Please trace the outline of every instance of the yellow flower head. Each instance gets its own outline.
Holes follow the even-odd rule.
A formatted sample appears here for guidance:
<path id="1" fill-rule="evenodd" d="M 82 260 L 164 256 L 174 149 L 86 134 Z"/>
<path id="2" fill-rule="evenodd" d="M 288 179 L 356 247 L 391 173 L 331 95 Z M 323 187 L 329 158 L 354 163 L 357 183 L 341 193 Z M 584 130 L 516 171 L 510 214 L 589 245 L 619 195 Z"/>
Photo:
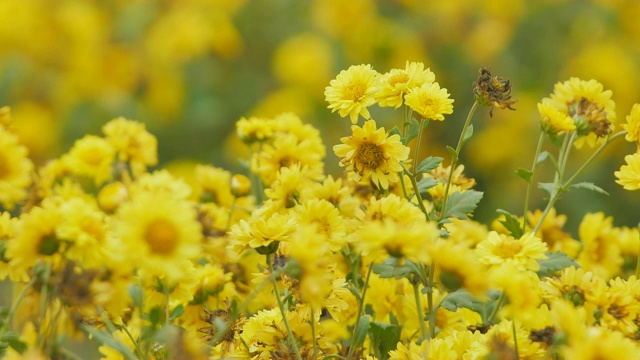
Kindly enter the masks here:
<path id="1" fill-rule="evenodd" d="M 339 251 L 345 243 L 345 239 L 347 227 L 344 220 L 340 214 L 340 212 L 333 204 L 326 200 L 316 199 L 311 199 L 300 206 L 297 210 L 297 216 L 299 224 L 316 225 L 318 232 L 324 236 L 326 242 L 329 244 L 332 251 Z"/>
<path id="2" fill-rule="evenodd" d="M 239 138 L 244 142 L 248 144 L 267 140 L 271 138 L 276 130 L 276 124 L 270 119 L 259 117 L 255 117 L 245 118 L 243 117 L 236 122 L 236 132 Z"/>
<path id="3" fill-rule="evenodd" d="M 338 111 L 339 115 L 342 117 L 349 115 L 352 123 L 356 124 L 360 115 L 365 119 L 370 119 L 370 115 L 367 107 L 373 105 L 376 101 L 375 97 L 379 91 L 378 73 L 369 65 L 353 65 L 347 70 L 343 70 L 335 79 L 330 81 L 330 86 L 326 87 L 325 94 L 326 100 L 329 104 L 328 108 L 332 109 L 332 112 Z"/>
<path id="4" fill-rule="evenodd" d="M 585 269 L 572 267 L 563 268 L 558 277 L 546 278 L 540 284 L 543 298 L 550 303 L 558 299 L 563 299 L 569 301 L 575 306 L 583 306 L 591 296 L 592 291 L 596 286 L 596 282 L 603 282 L 600 278 L 595 277 L 593 273 L 583 270 Z"/>
<path id="5" fill-rule="evenodd" d="M 404 95 L 414 88 L 419 87 L 426 83 L 433 83 L 435 80 L 435 76 L 428 68 L 424 70 L 424 64 L 419 62 L 407 62 L 405 69 L 393 69 L 381 76 L 380 81 L 381 85 L 381 89 L 377 96 L 379 106 L 384 107 L 390 107 L 399 108 L 403 103 L 403 99 Z"/>
<path id="6" fill-rule="evenodd" d="M 573 119 L 565 112 L 559 110 L 549 101 L 544 101 L 537 104 L 541 119 L 541 124 L 543 131 L 553 134 L 559 134 L 568 131 L 575 130 L 576 127 Z"/>
<path id="7" fill-rule="evenodd" d="M 633 106 L 630 114 L 626 116 L 626 124 L 621 125 L 627 132 L 625 139 L 630 142 L 635 142 L 640 148 L 640 104 L 636 102 Z"/>
<path id="8" fill-rule="evenodd" d="M 212 202 L 220 206 L 230 207 L 234 200 L 234 197 L 231 192 L 231 173 L 223 169 L 208 165 L 200 164 L 195 167 L 196 190 L 199 195 L 200 202 Z"/>
<path id="9" fill-rule="evenodd" d="M 429 250 L 439 236 L 439 232 L 436 226 L 430 222 L 422 222 L 409 226 L 397 223 L 389 219 L 382 221 L 373 221 L 365 223 L 362 227 L 358 229 L 354 235 L 355 247 L 364 253 L 369 254 L 373 256 L 386 254 L 397 258 L 406 257 L 414 261 L 425 263 L 430 261 Z"/>
<path id="10" fill-rule="evenodd" d="M 30 185 L 32 180 L 31 176 L 34 166 L 28 156 L 27 148 L 19 144 L 17 136 L 7 131 L 4 127 L 0 126 L 0 205 L 7 209 L 13 209 L 15 205 L 27 196 L 27 189 Z"/>
<path id="11" fill-rule="evenodd" d="M 615 171 L 614 174 L 617 179 L 616 182 L 621 185 L 626 190 L 632 191 L 640 189 L 640 153 L 635 153 L 630 155 L 626 155 L 624 159 L 625 159 L 626 165 L 622 165 L 619 171 Z"/>
<path id="12" fill-rule="evenodd" d="M 555 108 L 571 117 L 574 121 L 578 134 L 583 136 L 589 135 L 588 141 L 592 146 L 597 139 L 604 137 L 612 131 L 613 127 L 612 123 L 616 120 L 615 107 L 615 102 L 611 99 L 612 93 L 610 90 L 603 90 L 603 85 L 595 80 L 584 81 L 578 78 L 573 77 L 562 83 L 557 83 L 554 87 L 554 91 L 549 98 L 542 99 L 543 103 L 548 102 Z M 580 147 L 582 142 L 575 144 Z"/>
<path id="13" fill-rule="evenodd" d="M 382 221 L 389 219 L 401 224 L 411 225 L 425 221 L 425 217 L 418 207 L 411 203 L 403 197 L 400 197 L 394 194 L 389 194 L 388 196 L 378 199 L 372 197 L 369 204 L 367 204 L 363 214 L 359 214 L 359 218 L 363 220 Z"/>
<path id="14" fill-rule="evenodd" d="M 194 206 L 189 202 L 177 198 L 168 193 L 144 193 L 138 195 L 129 202 L 121 205 L 118 211 L 114 226 L 121 243 L 119 243 L 121 255 L 131 263 L 154 274 L 163 272 L 169 280 L 180 279 L 186 270 L 181 261 L 193 259 L 201 254 L 202 229 L 200 224 L 197 220 Z"/>
<path id="15" fill-rule="evenodd" d="M 449 99 L 449 94 L 446 88 L 441 88 L 437 82 L 430 83 L 426 82 L 420 87 L 415 88 L 409 91 L 405 97 L 406 104 L 414 111 L 426 119 L 444 121 L 444 114 L 451 114 L 453 111 L 453 99 Z"/>
<path id="16" fill-rule="evenodd" d="M 255 249 L 259 252 L 272 253 L 276 251 L 279 242 L 284 241 L 288 241 L 291 234 L 295 230 L 296 223 L 291 214 L 281 214 L 275 213 L 268 217 L 262 216 L 254 216 L 248 221 L 242 220 L 238 223 L 234 225 L 229 233 L 229 246 L 231 250 L 239 254 L 251 248 Z"/>
<path id="17" fill-rule="evenodd" d="M 620 268 L 624 261 L 622 257 L 620 248 L 617 243 L 617 233 L 612 224 L 614 218 L 605 216 L 603 212 L 586 214 L 579 226 L 578 233 L 583 245 L 582 250 L 576 261 L 585 269 L 604 279 L 608 279 L 614 276 L 620 272 Z"/>
<path id="18" fill-rule="evenodd" d="M 536 270 L 540 267 L 536 260 L 546 258 L 547 245 L 531 233 L 524 234 L 520 239 L 516 239 L 510 236 L 491 231 L 485 240 L 478 244 L 476 248 L 476 252 L 479 257 L 480 262 L 491 266 L 510 265 L 522 270 Z"/>
<path id="19" fill-rule="evenodd" d="M 115 149 L 119 157 L 120 161 L 130 162 L 133 174 L 137 176 L 141 174 L 145 171 L 147 166 L 153 166 L 157 164 L 157 139 L 147 131 L 144 124 L 136 121 L 126 119 L 122 117 L 119 117 L 110 121 L 101 128 L 107 139 Z"/>
<path id="20" fill-rule="evenodd" d="M 94 180 L 95 184 L 100 184 L 112 178 L 111 169 L 115 156 L 115 150 L 111 144 L 103 138 L 91 135 L 87 135 L 75 142 L 69 153 L 62 158 L 65 163 L 66 168 L 73 174 L 89 177 Z"/>
<path id="21" fill-rule="evenodd" d="M 333 149 L 337 156 L 341 158 L 340 165 L 345 166 L 351 177 L 357 182 L 364 182 L 370 180 L 379 188 L 386 189 L 393 183 L 399 180 L 398 173 L 403 170 L 401 164 L 408 159 L 410 149 L 401 143 L 399 134 L 388 136 L 384 128 L 377 128 L 374 120 L 369 120 L 361 127 L 352 124 L 352 136 L 340 138 L 343 144 L 335 145 Z"/>
<path id="22" fill-rule="evenodd" d="M 432 259 L 440 273 L 440 281 L 449 291 L 453 291 L 463 288 L 476 297 L 481 297 L 488 288 L 488 283 L 486 275 L 486 266 L 479 262 L 474 252 L 465 246 L 454 243 L 448 239 L 436 242 L 429 252 Z"/>

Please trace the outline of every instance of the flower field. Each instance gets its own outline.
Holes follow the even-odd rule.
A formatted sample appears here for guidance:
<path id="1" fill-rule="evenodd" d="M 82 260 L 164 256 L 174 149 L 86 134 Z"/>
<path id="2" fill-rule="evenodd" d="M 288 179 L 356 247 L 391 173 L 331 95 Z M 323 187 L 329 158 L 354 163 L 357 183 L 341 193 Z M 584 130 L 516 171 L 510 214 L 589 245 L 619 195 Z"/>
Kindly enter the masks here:
<path id="1" fill-rule="evenodd" d="M 640 239 L 637 195 L 640 183 L 640 34 L 635 17 L 640 9 L 633 1 L 499 2 L 492 5 L 460 0 L 439 4 L 417 1 L 338 0 L 253 2 L 240 0 L 140 1 L 0 1 L 0 13 L 12 21 L 0 26 L 0 231 L 0 357 L 4 359 L 345 359 L 349 360 L 452 359 L 640 359 Z"/>

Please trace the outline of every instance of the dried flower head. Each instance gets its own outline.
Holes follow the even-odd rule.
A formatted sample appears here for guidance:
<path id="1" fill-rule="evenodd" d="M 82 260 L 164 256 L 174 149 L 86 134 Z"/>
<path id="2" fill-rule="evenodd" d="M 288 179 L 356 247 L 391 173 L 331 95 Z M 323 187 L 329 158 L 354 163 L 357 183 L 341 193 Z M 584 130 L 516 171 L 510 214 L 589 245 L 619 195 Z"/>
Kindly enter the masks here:
<path id="1" fill-rule="evenodd" d="M 479 70 L 478 80 L 474 84 L 474 93 L 476 101 L 485 106 L 491 106 L 491 109 L 489 113 L 492 117 L 494 107 L 505 109 L 516 110 L 510 107 L 518 101 L 511 98 L 511 84 L 510 80 L 506 80 L 501 77 L 493 76 L 490 71 L 483 66 Z"/>

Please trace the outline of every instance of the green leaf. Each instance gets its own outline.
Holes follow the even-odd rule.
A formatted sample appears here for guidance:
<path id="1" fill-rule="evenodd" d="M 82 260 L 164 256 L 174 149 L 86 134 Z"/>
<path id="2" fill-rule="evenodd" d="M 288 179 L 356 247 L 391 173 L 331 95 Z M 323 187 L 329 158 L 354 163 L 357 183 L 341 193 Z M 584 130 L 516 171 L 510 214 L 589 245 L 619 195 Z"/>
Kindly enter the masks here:
<path id="1" fill-rule="evenodd" d="M 557 134 L 549 134 L 549 138 L 553 144 L 557 146 L 558 148 L 562 147 L 562 141 L 558 138 Z"/>
<path id="2" fill-rule="evenodd" d="M 382 260 L 382 263 L 374 264 L 372 271 L 377 274 L 378 274 L 380 278 L 394 278 L 398 279 L 407 277 L 412 274 L 416 273 L 416 270 L 412 263 L 408 262 L 408 261 L 402 264 L 400 262 L 397 258 L 393 257 L 389 257 Z"/>
<path id="3" fill-rule="evenodd" d="M 370 326 L 370 315 L 362 315 L 358 321 L 357 328 L 356 332 L 353 337 L 353 341 L 350 347 L 356 348 L 363 344 L 364 342 Z"/>
<path id="4" fill-rule="evenodd" d="M 559 171 L 559 167 L 558 162 L 554 155 L 550 153 L 548 153 L 548 156 L 553 165 L 555 170 L 558 171 Z"/>
<path id="5" fill-rule="evenodd" d="M 458 152 L 457 154 L 456 150 L 449 146 L 447 146 L 446 149 L 449 154 L 451 158 L 451 162 L 453 163 L 457 161 L 458 157 Z"/>
<path id="6" fill-rule="evenodd" d="M 545 161 L 548 158 L 549 154 L 547 151 L 542 151 L 538 156 L 536 160 L 536 164 L 538 165 Z"/>
<path id="7" fill-rule="evenodd" d="M 377 359 L 384 360 L 388 359 L 390 351 L 395 350 L 400 339 L 402 327 L 401 326 L 387 323 L 377 322 L 371 322 L 369 330 L 369 335 L 371 339 L 371 345 L 375 352 Z"/>
<path id="8" fill-rule="evenodd" d="M 477 205 L 483 196 L 483 192 L 472 190 L 461 192 L 456 191 L 449 196 L 444 213 L 444 218 L 468 219 L 468 214 L 471 214 L 476 209 Z"/>
<path id="9" fill-rule="evenodd" d="M 538 183 L 538 187 L 546 192 L 550 195 L 550 197 L 554 196 L 554 195 L 557 190 L 557 188 L 555 184 L 553 183 Z"/>
<path id="10" fill-rule="evenodd" d="M 426 158 L 419 164 L 419 165 L 415 171 L 417 173 L 426 173 L 438 167 L 438 165 L 442 162 L 443 158 L 441 157 L 430 156 Z"/>
<path id="11" fill-rule="evenodd" d="M 10 347 L 14 349 L 17 353 L 23 354 L 27 348 L 27 344 L 20 340 L 20 337 L 18 333 L 11 331 L 6 331 L 0 338 L 0 342 L 5 343 Z"/>
<path id="12" fill-rule="evenodd" d="M 507 211 L 502 209 L 498 209 L 497 212 L 504 215 L 505 219 L 499 222 L 504 225 L 514 238 L 520 238 L 522 235 L 522 231 L 521 224 L 517 218 L 517 217 Z"/>
<path id="13" fill-rule="evenodd" d="M 402 142 L 405 146 L 406 145 L 412 140 L 418 136 L 420 130 L 420 126 L 419 122 L 415 118 L 411 118 L 409 122 L 405 122 L 406 130 L 406 138 L 404 138 Z"/>
<path id="14" fill-rule="evenodd" d="M 473 133 L 473 124 L 470 124 L 466 129 L 463 137 L 462 144 L 464 144 L 468 139 L 472 137 Z"/>
<path id="15" fill-rule="evenodd" d="M 127 359 L 137 359 L 137 357 L 130 348 L 121 342 L 116 339 L 110 334 L 103 330 L 99 330 L 90 326 L 86 325 L 81 325 L 84 331 L 85 331 L 92 335 L 100 344 L 104 344 L 116 350 L 122 354 Z"/>
<path id="16" fill-rule="evenodd" d="M 170 320 L 172 321 L 176 319 L 184 314 L 185 310 L 183 305 L 179 305 L 171 311 L 170 316 Z"/>
<path id="17" fill-rule="evenodd" d="M 461 289 L 454 292 L 449 293 L 441 303 L 440 306 L 450 311 L 455 312 L 459 308 L 467 308 L 477 313 L 481 316 L 483 323 L 486 323 L 494 307 L 496 302 L 500 295 L 500 292 L 496 290 L 490 290 L 487 294 L 488 301 L 483 301 L 476 298 L 465 289 Z"/>
<path id="18" fill-rule="evenodd" d="M 573 259 L 566 254 L 562 252 L 546 252 L 547 259 L 542 259 L 537 261 L 540 267 L 537 273 L 540 278 L 553 276 L 556 272 L 561 270 L 567 267 L 573 266 L 579 269 L 580 265 Z"/>
<path id="19" fill-rule="evenodd" d="M 438 181 L 435 179 L 431 177 L 426 177 L 422 179 L 417 183 L 418 187 L 418 191 L 422 194 L 426 193 L 426 190 L 433 187 L 437 185 Z"/>
<path id="20" fill-rule="evenodd" d="M 402 135 L 398 127 L 396 126 L 394 126 L 389 132 L 389 137 L 391 137 L 393 135 L 398 135 L 401 139 L 402 137 Z"/>
<path id="21" fill-rule="evenodd" d="M 531 183 L 532 175 L 533 177 L 533 172 L 526 170 L 522 168 L 520 168 L 516 171 L 518 175 L 519 176 L 524 179 L 527 183 Z"/>
<path id="22" fill-rule="evenodd" d="M 580 182 L 582 183 L 577 183 L 569 186 L 569 189 L 584 189 L 589 190 L 605 195 L 609 196 L 609 193 L 604 190 L 596 185 L 592 183 L 588 182 Z"/>

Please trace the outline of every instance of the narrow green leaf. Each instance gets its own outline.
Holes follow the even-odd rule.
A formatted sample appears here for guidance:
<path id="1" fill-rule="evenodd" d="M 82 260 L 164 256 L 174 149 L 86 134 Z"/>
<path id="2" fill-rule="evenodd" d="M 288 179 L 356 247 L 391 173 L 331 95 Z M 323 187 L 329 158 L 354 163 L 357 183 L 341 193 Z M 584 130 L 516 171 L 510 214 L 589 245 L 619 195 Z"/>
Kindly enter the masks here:
<path id="1" fill-rule="evenodd" d="M 171 311 L 170 316 L 170 320 L 172 320 L 172 321 L 176 319 L 184 314 L 185 310 L 183 305 L 179 305 Z"/>
<path id="2" fill-rule="evenodd" d="M 446 149 L 449 154 L 451 158 L 452 163 L 456 161 L 457 161 L 458 157 L 456 150 L 449 146 L 447 146 Z"/>
<path id="3" fill-rule="evenodd" d="M 400 339 L 402 327 L 394 324 L 378 322 L 371 322 L 369 330 L 369 335 L 371 339 L 371 345 L 378 359 L 383 360 L 388 359 L 390 351 L 395 350 Z"/>
<path id="4" fill-rule="evenodd" d="M 548 152 L 548 157 L 552 163 L 556 171 L 559 171 L 559 166 L 557 160 L 553 154 L 549 153 Z"/>
<path id="5" fill-rule="evenodd" d="M 573 266 L 579 269 L 580 265 L 573 259 L 566 254 L 562 252 L 546 252 L 547 259 L 542 259 L 537 261 L 540 266 L 537 273 L 540 278 L 553 276 L 557 272 L 567 267 Z"/>
<path id="6" fill-rule="evenodd" d="M 582 183 L 577 183 L 569 186 L 569 189 L 584 189 L 589 190 L 605 195 L 609 196 L 609 193 L 604 190 L 596 185 L 592 183 L 588 182 L 580 182 Z"/>
<path id="7" fill-rule="evenodd" d="M 524 179 L 527 183 L 531 183 L 532 175 L 533 177 L 533 172 L 526 170 L 522 168 L 520 168 L 516 171 L 518 175 L 519 176 Z"/>
<path id="8" fill-rule="evenodd" d="M 557 134 L 549 134 L 549 138 L 553 144 L 557 146 L 558 148 L 562 147 L 562 141 L 558 138 Z"/>
<path id="9" fill-rule="evenodd" d="M 484 302 L 476 298 L 465 289 L 462 289 L 449 293 L 441 303 L 440 306 L 450 311 L 456 312 L 458 308 L 466 308 L 478 313 L 481 317 L 484 324 L 490 315 L 495 305 L 496 300 L 500 297 L 500 292 L 496 290 L 490 290 L 486 295 L 488 301 Z"/>
<path id="10" fill-rule="evenodd" d="M 394 126 L 389 132 L 389 137 L 393 135 L 398 135 L 401 139 L 402 137 L 402 135 L 398 127 L 396 126 Z"/>
<path id="11" fill-rule="evenodd" d="M 468 214 L 472 214 L 480 200 L 483 198 L 483 192 L 473 190 L 469 190 L 461 193 L 456 191 L 450 195 L 444 211 L 444 218 L 468 219 Z"/>
<path id="12" fill-rule="evenodd" d="M 403 139 L 403 144 L 406 145 L 412 140 L 418 136 L 420 129 L 420 125 L 418 121 L 414 118 L 413 118 L 407 123 L 405 123 L 406 128 L 406 137 L 407 138 Z"/>
<path id="13" fill-rule="evenodd" d="M 356 348 L 363 344 L 364 342 L 370 326 L 370 315 L 362 315 L 358 321 L 356 333 L 354 335 L 352 344 L 349 346 Z"/>
<path id="14" fill-rule="evenodd" d="M 107 332 L 103 330 L 99 330 L 90 326 L 86 325 L 81 325 L 83 330 L 91 334 L 99 343 L 107 345 L 112 348 L 124 355 L 125 359 L 137 359 L 137 357 L 130 348 L 125 345 L 121 342 L 115 339 L 112 335 Z"/>
<path id="15" fill-rule="evenodd" d="M 393 257 L 388 257 L 378 264 L 374 264 L 372 271 L 377 274 L 378 274 L 380 278 L 394 278 L 398 279 L 407 277 L 412 274 L 416 273 L 415 269 L 410 262 L 406 262 L 401 264 L 397 258 Z"/>
<path id="16" fill-rule="evenodd" d="M 546 160 L 548 158 L 549 154 L 547 151 L 542 151 L 538 156 L 536 160 L 536 164 L 540 164 Z"/>
<path id="17" fill-rule="evenodd" d="M 504 225 L 514 238 L 520 238 L 522 235 L 522 231 L 521 224 L 517 217 L 507 211 L 502 209 L 498 209 L 497 212 L 504 215 L 506 219 L 499 221 Z"/>
<path id="18" fill-rule="evenodd" d="M 426 158 L 419 164 L 419 165 L 415 171 L 417 173 L 426 173 L 438 167 L 438 165 L 442 162 L 443 158 L 434 156 L 430 156 Z"/>
<path id="19" fill-rule="evenodd" d="M 467 140 L 471 138 L 473 134 L 473 124 L 470 124 L 466 129 L 463 138 L 462 143 L 464 144 Z"/>

